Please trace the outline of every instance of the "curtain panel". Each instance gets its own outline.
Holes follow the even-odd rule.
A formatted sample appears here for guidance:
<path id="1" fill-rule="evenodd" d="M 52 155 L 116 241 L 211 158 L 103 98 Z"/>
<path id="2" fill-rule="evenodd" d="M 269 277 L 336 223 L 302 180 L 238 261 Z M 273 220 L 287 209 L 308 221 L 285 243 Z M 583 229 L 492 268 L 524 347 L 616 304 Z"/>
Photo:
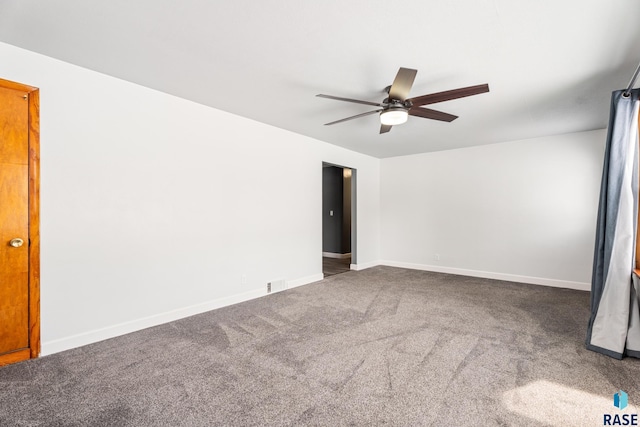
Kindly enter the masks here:
<path id="1" fill-rule="evenodd" d="M 635 245 L 638 211 L 638 101 L 639 89 L 631 90 L 628 97 L 623 96 L 623 90 L 613 92 L 612 97 L 598 212 L 591 292 L 591 314 L 588 326 L 586 345 L 588 349 L 619 359 L 626 355 L 640 358 L 640 316 L 638 302 L 640 282 L 633 274 L 635 263 Z"/>

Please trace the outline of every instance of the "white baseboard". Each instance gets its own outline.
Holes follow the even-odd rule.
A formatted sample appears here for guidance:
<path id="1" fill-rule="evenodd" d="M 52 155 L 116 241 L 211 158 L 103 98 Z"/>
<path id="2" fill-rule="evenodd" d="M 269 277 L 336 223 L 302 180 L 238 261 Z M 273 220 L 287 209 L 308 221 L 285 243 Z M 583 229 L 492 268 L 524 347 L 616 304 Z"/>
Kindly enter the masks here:
<path id="1" fill-rule="evenodd" d="M 329 258 L 342 259 L 350 258 L 351 257 L 351 253 L 347 253 L 343 254 L 328 252 L 322 252 L 322 256 L 325 257 Z"/>
<path id="2" fill-rule="evenodd" d="M 43 342 L 41 348 L 41 356 L 45 356 L 112 338 L 198 314 L 243 302 L 268 295 L 265 287 L 213 300 L 130 321 L 102 328 L 55 340 Z M 287 282 L 287 288 L 292 288 L 312 283 L 323 279 L 323 274 L 316 274 Z"/>
<path id="3" fill-rule="evenodd" d="M 591 287 L 590 283 L 567 281 L 563 280 L 543 278 L 518 275 L 471 270 L 458 268 L 419 264 L 384 260 L 386 261 L 380 261 L 380 265 L 395 267 L 444 273 L 483 278 L 508 281 L 531 284 L 571 289 L 585 291 L 590 291 Z"/>
<path id="4" fill-rule="evenodd" d="M 350 269 L 355 271 L 359 271 L 370 268 L 380 265 L 380 261 L 374 261 L 370 262 L 354 264 L 350 264 Z"/>
<path id="5" fill-rule="evenodd" d="M 296 287 L 305 285 L 319 281 L 323 280 L 325 275 L 321 273 L 313 275 L 294 280 L 290 281 L 287 281 L 287 289 L 295 288 Z"/>
<path id="6" fill-rule="evenodd" d="M 43 342 L 41 354 L 43 356 L 79 347 L 184 318 L 216 309 L 250 300 L 268 295 L 265 288 L 253 290 L 158 314 L 110 326 L 55 340 Z M 392 261 L 374 261 L 365 263 L 351 264 L 351 270 L 359 271 L 380 265 L 469 276 L 556 287 L 574 289 L 584 291 L 590 291 L 591 285 L 587 283 L 525 276 L 429 265 Z M 289 289 L 320 281 L 325 277 L 320 273 L 293 280 L 287 282 L 287 288 Z"/>

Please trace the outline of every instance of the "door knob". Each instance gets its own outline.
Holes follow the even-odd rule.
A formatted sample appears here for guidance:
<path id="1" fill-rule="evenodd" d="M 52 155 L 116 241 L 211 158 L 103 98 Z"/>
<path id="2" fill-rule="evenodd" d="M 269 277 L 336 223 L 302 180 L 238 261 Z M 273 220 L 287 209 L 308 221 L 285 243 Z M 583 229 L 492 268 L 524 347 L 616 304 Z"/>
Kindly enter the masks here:
<path id="1" fill-rule="evenodd" d="M 24 242 L 22 239 L 18 238 L 13 238 L 9 243 L 11 247 L 17 248 L 22 246 Z"/>

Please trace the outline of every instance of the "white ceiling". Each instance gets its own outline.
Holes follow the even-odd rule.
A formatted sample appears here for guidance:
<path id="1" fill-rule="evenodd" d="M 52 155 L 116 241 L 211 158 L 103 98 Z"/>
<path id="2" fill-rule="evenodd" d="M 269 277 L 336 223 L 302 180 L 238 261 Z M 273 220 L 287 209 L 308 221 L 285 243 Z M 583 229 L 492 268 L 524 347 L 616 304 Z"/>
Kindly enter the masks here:
<path id="1" fill-rule="evenodd" d="M 640 0 L 351 0 L 227 0 L 0 0 L 0 41 L 17 46 L 304 135 L 381 158 L 602 128 L 607 126 L 610 91 L 625 87 L 640 59 Z M 401 66 L 419 70 L 410 96 L 487 83 L 492 92 L 429 106 L 461 117 L 450 124 L 411 116 L 408 123 L 380 136 L 377 114 L 328 127 L 322 124 L 376 108 L 314 97 L 319 93 L 379 102 L 386 96 L 383 92 Z"/>

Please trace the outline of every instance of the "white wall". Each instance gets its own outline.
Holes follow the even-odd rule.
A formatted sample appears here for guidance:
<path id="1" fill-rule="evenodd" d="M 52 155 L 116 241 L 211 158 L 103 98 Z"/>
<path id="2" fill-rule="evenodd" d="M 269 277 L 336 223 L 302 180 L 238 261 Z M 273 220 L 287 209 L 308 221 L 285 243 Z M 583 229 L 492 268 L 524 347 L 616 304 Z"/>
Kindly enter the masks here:
<path id="1" fill-rule="evenodd" d="M 379 160 L 178 98 L 4 44 L 0 43 L 0 77 L 41 88 L 41 284 L 42 346 L 44 355 L 265 294 L 267 281 L 285 278 L 291 287 L 322 279 L 321 193 L 322 161 L 357 168 L 358 265 L 373 265 L 379 258 Z"/>
<path id="2" fill-rule="evenodd" d="M 606 135 L 604 130 L 592 131 L 411 156 L 383 159 L 381 165 L 381 255 L 383 264 L 589 290 L 595 233 L 596 214 Z"/>

